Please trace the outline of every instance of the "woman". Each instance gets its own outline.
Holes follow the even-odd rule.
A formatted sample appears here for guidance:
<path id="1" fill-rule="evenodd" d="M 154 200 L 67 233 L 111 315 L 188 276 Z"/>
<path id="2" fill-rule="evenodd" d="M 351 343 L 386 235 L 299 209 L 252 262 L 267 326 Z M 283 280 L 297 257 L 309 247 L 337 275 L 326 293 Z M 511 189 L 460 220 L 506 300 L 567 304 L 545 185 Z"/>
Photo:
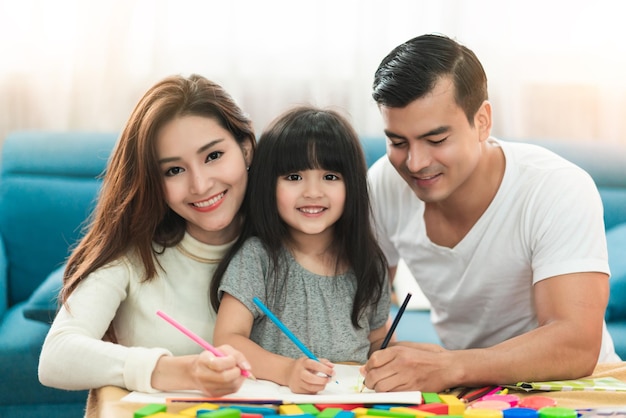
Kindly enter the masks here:
<path id="1" fill-rule="evenodd" d="M 209 303 L 210 279 L 217 264 L 239 234 L 241 223 L 240 208 L 247 184 L 247 168 L 251 162 L 256 143 L 250 120 L 220 86 L 200 76 L 175 76 L 164 79 L 148 90 L 135 107 L 110 158 L 98 202 L 85 235 L 69 258 L 60 295 L 61 307 L 44 342 L 39 365 L 39 378 L 44 385 L 71 390 L 80 390 L 112 385 L 139 391 L 199 390 L 209 395 L 218 396 L 236 391 L 244 381 L 242 376 L 250 367 L 242 354 L 228 346 L 218 347 L 226 356 L 214 357 L 156 315 L 156 310 L 163 310 L 206 340 L 211 341 L 216 315 Z"/>

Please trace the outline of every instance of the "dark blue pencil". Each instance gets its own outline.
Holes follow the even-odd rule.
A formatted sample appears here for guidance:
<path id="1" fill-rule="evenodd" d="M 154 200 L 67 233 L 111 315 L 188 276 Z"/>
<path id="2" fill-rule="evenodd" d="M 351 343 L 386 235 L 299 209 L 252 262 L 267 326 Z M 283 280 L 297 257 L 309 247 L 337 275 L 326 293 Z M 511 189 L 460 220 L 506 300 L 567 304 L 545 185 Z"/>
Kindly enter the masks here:
<path id="1" fill-rule="evenodd" d="M 407 293 L 403 303 L 400 308 L 390 328 L 381 345 L 380 349 L 385 349 L 389 343 L 396 328 L 400 320 L 412 295 L 411 293 Z"/>

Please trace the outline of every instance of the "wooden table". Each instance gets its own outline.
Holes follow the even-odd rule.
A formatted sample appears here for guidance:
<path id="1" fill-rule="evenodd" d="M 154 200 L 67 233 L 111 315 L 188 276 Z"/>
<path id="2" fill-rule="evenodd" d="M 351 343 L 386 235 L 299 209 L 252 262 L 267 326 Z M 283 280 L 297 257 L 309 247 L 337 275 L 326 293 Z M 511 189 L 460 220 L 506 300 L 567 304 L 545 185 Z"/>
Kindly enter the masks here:
<path id="1" fill-rule="evenodd" d="M 117 387 L 109 386 L 91 392 L 88 403 L 86 417 L 91 418 L 132 418 L 135 411 L 141 408 L 143 404 L 130 403 L 120 400 L 130 392 Z M 510 392 L 522 397 L 541 394 L 557 400 L 558 406 L 573 408 L 588 408 L 614 406 L 626 406 L 626 392 L 593 392 L 589 391 L 535 392 Z M 626 361 L 621 363 L 603 364 L 598 365 L 594 371 L 592 378 L 613 377 L 626 382 Z M 168 404 L 168 412 L 178 412 L 194 405 L 184 403 Z"/>

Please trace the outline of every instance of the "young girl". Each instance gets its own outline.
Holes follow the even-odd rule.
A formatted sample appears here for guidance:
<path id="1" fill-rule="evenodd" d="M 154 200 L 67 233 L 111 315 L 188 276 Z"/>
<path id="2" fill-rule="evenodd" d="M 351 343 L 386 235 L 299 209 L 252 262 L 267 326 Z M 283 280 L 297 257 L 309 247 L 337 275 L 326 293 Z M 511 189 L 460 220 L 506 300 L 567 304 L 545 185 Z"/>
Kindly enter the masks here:
<path id="1" fill-rule="evenodd" d="M 45 341 L 39 362 L 39 378 L 44 385 L 71 390 L 82 390 L 110 385 L 141 391 L 197 389 L 211 395 L 220 395 L 236 391 L 242 383 L 241 371 L 250 367 L 242 354 L 229 347 L 220 347 L 228 356 L 216 358 L 155 314 L 161 309 L 211 342 L 216 314 L 209 305 L 209 281 L 218 262 L 240 233 L 241 220 L 240 209 L 247 183 L 247 172 L 256 144 L 251 123 L 229 95 L 219 85 L 193 74 L 188 78 L 177 76 L 166 78 L 149 89 L 134 109 L 110 158 L 98 202 L 85 235 L 69 258 L 60 295 L 62 305 Z"/>
<path id="2" fill-rule="evenodd" d="M 246 227 L 216 271 L 211 292 L 213 307 L 219 307 L 214 340 L 221 344 L 229 344 L 241 350 L 251 362 L 254 376 L 288 386 L 294 393 L 315 393 L 323 389 L 333 374 L 332 362 L 365 362 L 372 351 L 378 349 L 386 334 L 390 302 L 386 263 L 371 230 L 365 161 L 358 137 L 347 121 L 336 112 L 307 107 L 300 107 L 287 112 L 276 120 L 261 137 L 250 172 L 250 184 L 245 198 Z M 258 296 L 269 308 L 321 361 L 309 360 L 252 302 Z"/>

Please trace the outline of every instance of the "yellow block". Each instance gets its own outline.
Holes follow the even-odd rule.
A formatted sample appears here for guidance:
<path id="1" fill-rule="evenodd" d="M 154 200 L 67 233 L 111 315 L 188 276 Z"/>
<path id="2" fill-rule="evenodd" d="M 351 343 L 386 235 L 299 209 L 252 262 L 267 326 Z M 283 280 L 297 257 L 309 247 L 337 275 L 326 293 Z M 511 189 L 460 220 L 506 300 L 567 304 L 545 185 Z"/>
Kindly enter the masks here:
<path id="1" fill-rule="evenodd" d="M 358 407 L 353 409 L 352 410 L 356 417 L 367 415 L 368 408 L 361 407 Z"/>
<path id="2" fill-rule="evenodd" d="M 301 415 L 304 413 L 302 410 L 298 405 L 294 404 L 284 404 L 279 406 L 278 410 L 280 415 Z"/>
<path id="3" fill-rule="evenodd" d="M 397 412 L 404 413 L 413 414 L 418 418 L 422 418 L 430 416 L 435 415 L 434 413 L 428 411 L 424 411 L 412 408 L 404 407 L 391 407 L 389 410 L 393 412 Z"/>
<path id="4" fill-rule="evenodd" d="M 448 405 L 448 415 L 463 415 L 465 411 L 465 403 L 460 400 L 456 396 L 448 394 L 440 394 L 439 396 L 442 402 Z"/>
<path id="5" fill-rule="evenodd" d="M 180 415 L 191 417 L 196 417 L 198 409 L 199 410 L 215 410 L 219 409 L 219 405 L 210 403 L 202 403 L 197 405 L 183 410 L 177 413 Z"/>

